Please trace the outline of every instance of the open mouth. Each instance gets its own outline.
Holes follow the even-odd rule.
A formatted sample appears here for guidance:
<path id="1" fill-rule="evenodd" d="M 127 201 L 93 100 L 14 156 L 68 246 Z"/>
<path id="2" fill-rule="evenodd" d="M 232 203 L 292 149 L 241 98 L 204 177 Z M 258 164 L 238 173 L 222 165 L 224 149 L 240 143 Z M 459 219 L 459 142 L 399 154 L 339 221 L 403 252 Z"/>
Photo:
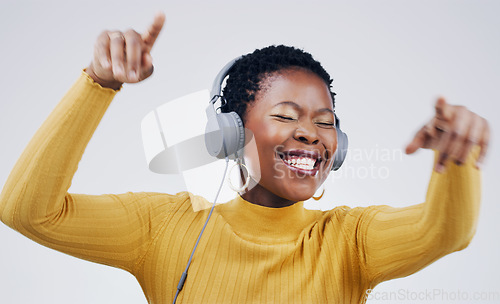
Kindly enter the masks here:
<path id="1" fill-rule="evenodd" d="M 310 175 L 315 176 L 319 170 L 320 164 L 322 160 L 319 153 L 314 151 L 300 150 L 290 150 L 285 152 L 280 152 L 279 155 L 281 159 L 290 170 L 300 173 L 304 175 Z"/>

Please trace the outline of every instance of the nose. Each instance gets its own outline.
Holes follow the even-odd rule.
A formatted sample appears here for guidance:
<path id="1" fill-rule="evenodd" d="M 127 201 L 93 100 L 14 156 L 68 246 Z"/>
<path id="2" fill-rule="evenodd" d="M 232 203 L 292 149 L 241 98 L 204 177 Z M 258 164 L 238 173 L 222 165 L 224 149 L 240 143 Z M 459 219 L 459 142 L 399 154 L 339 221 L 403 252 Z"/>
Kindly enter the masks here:
<path id="1" fill-rule="evenodd" d="M 319 141 L 318 133 L 316 127 L 313 123 L 301 123 L 295 131 L 294 136 L 295 139 L 303 143 L 307 144 L 311 144 L 313 145 L 318 143 Z"/>

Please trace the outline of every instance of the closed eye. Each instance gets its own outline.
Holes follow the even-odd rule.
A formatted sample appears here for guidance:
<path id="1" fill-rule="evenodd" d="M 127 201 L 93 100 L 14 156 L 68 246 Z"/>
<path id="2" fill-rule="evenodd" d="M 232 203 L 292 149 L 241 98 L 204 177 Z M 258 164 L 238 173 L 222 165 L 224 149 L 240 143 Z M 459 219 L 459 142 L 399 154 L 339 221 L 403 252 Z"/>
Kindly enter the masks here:
<path id="1" fill-rule="evenodd" d="M 334 123 L 318 122 L 317 124 L 323 127 L 327 127 L 330 128 L 334 127 Z"/>
<path id="2" fill-rule="evenodd" d="M 297 120 L 293 118 L 288 116 L 278 115 L 272 115 L 272 116 L 277 118 L 281 120 L 290 121 L 294 121 Z"/>

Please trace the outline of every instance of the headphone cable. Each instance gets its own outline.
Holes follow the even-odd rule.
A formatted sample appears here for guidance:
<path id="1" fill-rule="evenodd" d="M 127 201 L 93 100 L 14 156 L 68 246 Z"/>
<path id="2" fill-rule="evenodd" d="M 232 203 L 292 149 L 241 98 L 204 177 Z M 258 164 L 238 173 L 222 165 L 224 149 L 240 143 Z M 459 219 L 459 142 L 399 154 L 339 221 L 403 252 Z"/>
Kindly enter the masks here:
<path id="1" fill-rule="evenodd" d="M 173 302 L 173 304 L 175 304 L 178 296 L 184 285 L 185 281 L 187 277 L 187 273 L 189 268 L 196 249 L 203 233 L 206 227 L 211 216 L 217 201 L 220 192 L 224 183 L 225 177 L 226 175 L 229 162 L 229 159 L 226 155 L 225 159 L 226 165 L 224 171 L 223 177 L 215 198 L 211 208 L 209 214 L 201 231 L 198 237 L 194 247 L 192 251 L 186 267 L 180 279 L 178 284 L 176 293 Z"/>

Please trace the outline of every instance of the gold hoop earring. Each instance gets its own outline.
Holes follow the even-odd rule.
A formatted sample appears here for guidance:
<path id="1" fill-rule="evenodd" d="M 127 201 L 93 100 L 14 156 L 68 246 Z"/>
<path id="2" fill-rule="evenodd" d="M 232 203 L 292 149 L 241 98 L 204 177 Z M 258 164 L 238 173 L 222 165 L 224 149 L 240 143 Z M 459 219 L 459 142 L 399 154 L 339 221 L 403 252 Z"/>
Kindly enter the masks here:
<path id="1" fill-rule="evenodd" d="M 319 197 L 315 197 L 313 196 L 312 198 L 317 201 L 321 199 L 323 196 L 325 192 L 325 189 L 323 185 L 323 190 L 320 196 Z"/>
<path id="2" fill-rule="evenodd" d="M 249 186 L 250 180 L 250 174 L 246 165 L 242 163 L 238 160 L 231 168 L 230 170 L 227 178 L 229 182 L 229 186 L 233 191 L 238 192 L 238 193 L 243 191 Z M 247 173 L 247 175 L 245 183 L 242 187 L 235 187 L 232 182 L 230 177 L 231 177 L 232 170 L 237 166 L 240 167 L 242 165 Z"/>

